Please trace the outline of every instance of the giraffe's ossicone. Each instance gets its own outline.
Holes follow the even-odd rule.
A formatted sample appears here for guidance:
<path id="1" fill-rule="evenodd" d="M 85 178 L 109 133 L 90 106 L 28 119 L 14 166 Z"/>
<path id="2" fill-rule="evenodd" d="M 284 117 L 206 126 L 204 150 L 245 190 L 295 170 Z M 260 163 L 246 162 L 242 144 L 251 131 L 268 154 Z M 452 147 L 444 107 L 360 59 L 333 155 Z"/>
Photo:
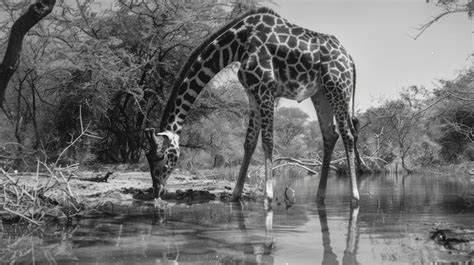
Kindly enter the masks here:
<path id="1" fill-rule="evenodd" d="M 268 8 L 260 8 L 248 12 L 237 18 L 212 35 L 194 50 L 181 70 L 173 87 L 160 123 L 160 134 L 149 128 L 146 132 L 151 148 L 147 154 L 153 182 L 155 198 L 160 197 L 167 180 L 176 164 L 179 156 L 179 136 L 186 117 L 197 97 L 212 77 L 228 65 L 235 62 L 240 63 L 238 77 L 249 97 L 250 117 L 244 146 L 245 154 L 231 200 L 238 200 L 242 192 L 248 167 L 260 133 L 265 157 L 265 197 L 269 203 L 273 197 L 273 173 L 272 168 L 274 103 L 276 98 L 283 97 L 300 101 L 311 97 L 316 110 L 324 141 L 324 154 L 317 199 L 324 200 L 327 179 L 329 172 L 329 165 L 334 145 L 340 134 L 345 146 L 351 180 L 351 195 L 354 202 L 359 201 L 355 169 L 355 144 L 357 133 L 353 120 L 353 105 L 351 110 L 350 106 L 355 88 L 355 67 L 351 57 L 340 43 L 337 38 L 331 35 L 315 32 L 292 24 Z"/>

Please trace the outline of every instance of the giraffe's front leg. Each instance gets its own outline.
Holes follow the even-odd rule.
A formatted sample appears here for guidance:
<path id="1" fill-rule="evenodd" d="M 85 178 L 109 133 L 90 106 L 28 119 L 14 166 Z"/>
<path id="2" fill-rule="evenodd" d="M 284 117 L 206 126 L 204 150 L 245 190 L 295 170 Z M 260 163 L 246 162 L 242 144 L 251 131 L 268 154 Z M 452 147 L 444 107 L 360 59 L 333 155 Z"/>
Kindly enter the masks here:
<path id="1" fill-rule="evenodd" d="M 263 148 L 265 155 L 265 187 L 264 191 L 265 201 L 265 209 L 271 209 L 271 203 L 273 199 L 273 167 L 272 156 L 273 142 L 265 142 L 263 135 L 263 127 L 262 130 L 262 136 Z"/>
<path id="2" fill-rule="evenodd" d="M 265 159 L 265 188 L 264 192 L 265 200 L 265 208 L 270 210 L 273 197 L 273 134 L 274 102 L 271 95 L 267 95 L 269 99 L 261 102 L 259 106 L 262 123 L 262 143 Z M 271 91 L 267 89 L 267 93 L 270 94 Z"/>
<path id="3" fill-rule="evenodd" d="M 320 180 L 318 188 L 317 197 L 317 202 L 322 203 L 324 202 L 326 193 L 327 181 L 329 175 L 330 163 L 333 151 L 336 143 L 338 139 L 338 135 L 335 131 L 335 126 L 332 124 L 325 124 L 320 126 L 323 136 L 323 148 L 324 146 L 323 154 L 323 158 L 321 170 Z M 317 119 L 322 120 L 320 116 L 323 116 L 319 114 Z"/>
<path id="4" fill-rule="evenodd" d="M 261 124 L 259 112 L 258 114 L 255 110 L 251 108 L 250 112 L 249 121 L 247 132 L 244 144 L 244 155 L 243 160 L 235 186 L 232 194 L 231 201 L 238 201 L 241 196 L 245 182 L 249 165 L 251 160 L 252 155 L 256 147 Z"/>

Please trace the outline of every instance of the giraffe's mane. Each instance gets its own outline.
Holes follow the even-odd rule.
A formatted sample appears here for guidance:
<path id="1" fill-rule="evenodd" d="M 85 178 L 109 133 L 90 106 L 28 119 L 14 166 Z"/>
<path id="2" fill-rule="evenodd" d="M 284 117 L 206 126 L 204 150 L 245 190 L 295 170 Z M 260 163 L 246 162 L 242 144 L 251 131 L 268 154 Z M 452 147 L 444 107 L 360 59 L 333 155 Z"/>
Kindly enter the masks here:
<path id="1" fill-rule="evenodd" d="M 269 8 L 265 7 L 261 7 L 259 8 L 250 10 L 242 14 L 235 18 L 217 31 L 205 39 L 198 47 L 194 49 L 181 69 L 177 78 L 173 85 L 172 92 L 169 98 L 161 119 L 160 124 L 160 131 L 164 130 L 167 122 L 167 115 L 171 108 L 174 101 L 177 97 L 179 88 L 181 84 L 185 78 L 192 65 L 197 59 L 204 49 L 214 40 L 222 34 L 231 28 L 245 17 L 256 14 L 263 14 L 265 13 L 274 15 L 279 16 L 276 12 Z"/>

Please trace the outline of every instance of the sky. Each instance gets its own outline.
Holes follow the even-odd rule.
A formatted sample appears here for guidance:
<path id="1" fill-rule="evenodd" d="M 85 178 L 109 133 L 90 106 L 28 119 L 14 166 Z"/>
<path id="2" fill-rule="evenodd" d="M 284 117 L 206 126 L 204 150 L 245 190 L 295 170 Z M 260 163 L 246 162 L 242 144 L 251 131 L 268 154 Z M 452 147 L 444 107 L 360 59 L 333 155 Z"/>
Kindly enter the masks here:
<path id="1" fill-rule="evenodd" d="M 355 60 L 357 72 L 357 80 L 355 105 L 356 109 L 363 110 L 378 105 L 384 100 L 397 98 L 398 94 L 402 88 L 413 85 L 424 86 L 429 89 L 436 87 L 438 79 L 453 79 L 463 70 L 468 69 L 472 64 L 470 55 L 474 49 L 472 33 L 474 29 L 473 21 L 469 20 L 466 13 L 449 14 L 435 23 L 416 40 L 409 36 L 415 36 L 418 32 L 417 28 L 443 11 L 433 3 L 428 3 L 424 0 L 292 0 L 275 0 L 275 4 L 267 4 L 289 21 L 296 24 L 318 32 L 328 33 L 336 36 Z M 299 106 L 309 114 L 311 118 L 315 120 L 315 112 L 310 100 L 306 100 L 300 104 L 293 101 L 284 100 L 280 106 Z"/>

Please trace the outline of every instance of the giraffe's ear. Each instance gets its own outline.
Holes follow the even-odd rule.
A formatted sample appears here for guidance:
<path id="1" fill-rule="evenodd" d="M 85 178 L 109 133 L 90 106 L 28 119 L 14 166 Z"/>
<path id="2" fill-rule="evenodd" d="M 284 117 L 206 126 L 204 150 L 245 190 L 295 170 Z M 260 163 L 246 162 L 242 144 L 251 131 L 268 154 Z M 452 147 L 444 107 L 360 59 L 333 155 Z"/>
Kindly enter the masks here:
<path id="1" fill-rule="evenodd" d="M 149 142 L 150 152 L 154 153 L 155 152 L 161 148 L 160 145 L 160 141 L 155 132 L 155 129 L 153 128 L 147 128 L 149 129 L 145 129 L 145 135 Z"/>

